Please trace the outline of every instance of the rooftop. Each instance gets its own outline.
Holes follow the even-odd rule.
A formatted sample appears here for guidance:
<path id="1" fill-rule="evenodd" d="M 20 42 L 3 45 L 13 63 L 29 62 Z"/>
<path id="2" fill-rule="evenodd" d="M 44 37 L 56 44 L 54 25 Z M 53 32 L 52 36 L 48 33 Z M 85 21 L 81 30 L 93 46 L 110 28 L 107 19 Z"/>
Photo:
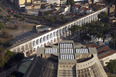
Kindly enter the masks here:
<path id="1" fill-rule="evenodd" d="M 101 59 L 111 55 L 115 53 L 116 53 L 116 50 L 110 49 L 108 46 L 104 45 L 97 45 L 96 43 L 92 43 L 87 45 L 89 47 L 96 47 L 97 48 L 98 58 Z"/>
<path id="2" fill-rule="evenodd" d="M 57 47 L 53 48 L 55 47 L 53 46 L 50 48 L 43 47 L 38 50 L 37 52 L 37 56 L 34 60 L 32 64 L 24 75 L 24 77 L 74 77 L 79 76 L 83 77 L 83 73 L 84 74 L 88 73 L 87 77 L 89 77 L 93 76 L 93 75 L 97 77 L 98 74 L 103 73 L 106 73 L 103 70 L 97 57 L 93 57 L 98 55 L 94 52 L 96 52 L 96 48 L 87 48 L 87 47 L 82 48 L 81 49 L 82 45 L 81 46 L 76 44 L 72 41 L 68 40 L 64 40 L 66 41 L 62 41 L 58 43 Z M 84 53 L 77 53 L 76 54 L 75 49 L 78 45 L 79 47 L 79 52 L 87 52 L 86 54 Z M 96 73 L 93 72 L 92 74 L 88 71 L 90 68 L 92 72 L 93 71 L 101 71 L 99 73 L 96 72 Z M 101 77 L 108 77 L 104 75 L 102 76 L 98 76 Z M 44 53 L 47 52 L 46 51 L 51 53 Z M 94 68 L 97 69 L 98 70 L 93 70 L 95 69 Z M 87 71 L 84 69 L 89 69 L 87 70 Z M 63 49 L 63 51 L 60 50 Z M 95 67 L 93 68 L 91 67 Z M 97 73 L 97 75 L 95 74 Z M 85 74 L 84 76 L 86 76 Z M 81 71 L 83 72 L 80 72 Z"/>
<path id="3" fill-rule="evenodd" d="M 67 62 L 71 61 L 75 61 L 76 63 L 76 55 L 83 54 L 88 54 L 86 55 L 92 54 L 96 54 L 96 52 L 95 48 L 89 48 L 85 47 L 87 48 L 81 46 L 81 48 L 77 48 L 78 44 L 77 47 L 73 42 L 73 41 L 66 40 L 64 41 L 59 42 L 57 46 L 55 48 L 53 47 L 54 48 L 49 47 L 51 48 L 47 47 L 48 48 L 45 47 L 39 48 L 37 52 L 37 55 L 44 54 L 45 55 L 49 54 L 53 54 L 58 56 L 59 54 L 59 62 L 65 61 L 65 62 L 69 61 Z"/>

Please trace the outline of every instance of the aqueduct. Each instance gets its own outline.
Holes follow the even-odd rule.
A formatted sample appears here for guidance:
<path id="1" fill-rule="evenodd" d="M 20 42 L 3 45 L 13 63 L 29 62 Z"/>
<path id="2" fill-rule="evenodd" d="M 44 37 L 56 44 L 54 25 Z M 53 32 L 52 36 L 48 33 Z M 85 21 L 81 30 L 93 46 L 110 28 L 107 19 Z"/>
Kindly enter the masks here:
<path id="1" fill-rule="evenodd" d="M 66 37 L 70 35 L 72 33 L 69 31 L 69 27 L 70 28 L 75 25 L 83 25 L 87 23 L 89 23 L 93 21 L 97 21 L 98 19 L 98 15 L 99 13 L 104 11 L 105 12 L 109 11 L 108 10 L 108 8 L 106 7 L 102 9 L 91 14 L 85 16 L 81 18 L 75 20 L 64 25 L 60 26 L 60 27 L 50 31 L 40 36 L 39 35 L 35 38 L 31 39 L 30 40 L 23 43 L 16 45 L 15 43 L 10 49 L 11 51 L 16 52 L 24 52 L 24 53 L 26 57 L 26 53 L 30 52 L 34 52 L 38 50 L 40 46 L 41 48 L 42 46 L 54 43 L 62 39 L 62 37 Z"/>

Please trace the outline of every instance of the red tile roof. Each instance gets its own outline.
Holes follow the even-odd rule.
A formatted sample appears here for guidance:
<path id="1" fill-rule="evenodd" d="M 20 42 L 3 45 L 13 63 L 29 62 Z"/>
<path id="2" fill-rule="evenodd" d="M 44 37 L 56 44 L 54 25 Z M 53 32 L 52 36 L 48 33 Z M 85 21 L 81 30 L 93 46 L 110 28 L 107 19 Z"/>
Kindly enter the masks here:
<path id="1" fill-rule="evenodd" d="M 98 54 L 104 51 L 110 50 L 109 49 L 109 47 L 108 46 L 104 46 L 97 49 Z"/>
<path id="2" fill-rule="evenodd" d="M 97 50 L 99 57 L 97 58 L 101 59 L 105 57 L 109 56 L 115 53 L 116 53 L 116 51 L 111 49 L 107 46 L 100 46 L 94 43 L 89 44 L 86 46 L 90 47 L 96 47 L 97 49 Z M 105 53 L 104 52 L 108 51 L 109 52 Z M 102 54 L 103 52 L 105 54 Z"/>
<path id="3" fill-rule="evenodd" d="M 109 51 L 110 52 L 98 57 L 100 59 L 104 58 L 113 54 L 116 53 L 116 51 L 110 49 Z"/>
<path id="4" fill-rule="evenodd" d="M 90 47 L 94 47 L 99 48 L 101 46 L 96 45 L 98 44 L 92 43 L 86 46 Z"/>

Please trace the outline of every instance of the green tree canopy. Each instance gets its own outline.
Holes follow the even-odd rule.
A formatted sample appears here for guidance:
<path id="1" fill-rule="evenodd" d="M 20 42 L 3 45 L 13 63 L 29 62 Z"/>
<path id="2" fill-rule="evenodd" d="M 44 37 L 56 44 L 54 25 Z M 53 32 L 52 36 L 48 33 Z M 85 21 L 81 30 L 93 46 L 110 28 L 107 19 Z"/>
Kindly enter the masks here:
<path id="1" fill-rule="evenodd" d="M 110 63 L 109 61 L 106 67 L 110 70 L 109 71 L 112 73 L 116 73 L 116 60 L 110 60 Z"/>
<path id="2" fill-rule="evenodd" d="M 4 69 L 2 68 L 6 69 L 10 68 L 14 63 L 19 62 L 24 58 L 24 54 L 23 53 L 19 53 L 15 54 L 11 51 L 9 50 L 5 50 L 4 48 L 0 47 L 0 70 Z"/>
<path id="3" fill-rule="evenodd" d="M 0 11 L 1 12 L 2 12 L 1 8 Z"/>
<path id="4" fill-rule="evenodd" d="M 110 31 L 110 25 L 106 23 L 106 24 L 101 23 L 103 22 L 97 21 L 96 22 L 88 23 L 82 26 L 77 26 L 79 25 L 72 26 L 69 30 L 74 34 L 72 35 L 76 34 L 77 30 L 79 34 L 80 33 L 81 38 L 84 40 L 89 40 L 87 41 L 91 40 L 90 37 L 91 36 L 98 38 L 103 38 L 103 42 L 104 41 L 106 37 L 106 33 L 107 35 Z M 81 35 L 82 35 L 82 36 L 81 37 Z M 85 39 L 85 37 L 86 37 L 86 38 Z"/>
<path id="5" fill-rule="evenodd" d="M 5 53 L 5 61 L 8 62 L 8 60 L 14 56 L 15 54 L 9 50 L 8 49 Z"/>
<path id="6" fill-rule="evenodd" d="M 22 53 L 17 53 L 15 56 L 15 60 L 17 61 L 21 61 L 24 57 L 24 54 Z"/>
<path id="7" fill-rule="evenodd" d="M 46 15 L 47 17 L 50 13 L 50 11 L 47 11 L 43 13 Z"/>
<path id="8" fill-rule="evenodd" d="M 99 19 L 103 19 L 107 17 L 108 16 L 106 12 L 101 12 L 98 16 Z"/>
<path id="9" fill-rule="evenodd" d="M 4 53 L 4 48 L 0 47 L 0 68 L 3 68 L 5 63 L 5 56 L 4 58 L 5 51 Z"/>
<path id="10" fill-rule="evenodd" d="M 67 0 L 67 5 L 73 5 L 74 4 L 74 0 Z"/>
<path id="11" fill-rule="evenodd" d="M 69 29 L 72 33 L 73 35 L 80 31 L 81 30 L 81 26 L 77 25 L 75 25 L 70 28 Z"/>
<path id="12" fill-rule="evenodd" d="M 116 49 L 116 33 L 113 33 L 112 35 L 112 39 L 110 40 L 109 47 L 115 49 Z"/>
<path id="13" fill-rule="evenodd" d="M 5 23 L 0 23 L 0 30 L 5 27 Z"/>

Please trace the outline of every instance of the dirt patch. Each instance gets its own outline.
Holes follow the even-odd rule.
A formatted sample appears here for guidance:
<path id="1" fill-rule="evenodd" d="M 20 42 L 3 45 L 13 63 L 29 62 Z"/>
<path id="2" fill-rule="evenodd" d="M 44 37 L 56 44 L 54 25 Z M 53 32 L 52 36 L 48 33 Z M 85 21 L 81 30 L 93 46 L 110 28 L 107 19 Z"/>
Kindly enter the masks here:
<path id="1" fill-rule="evenodd" d="M 12 37 L 15 37 L 25 33 L 34 29 L 33 28 L 36 24 L 31 23 L 33 24 L 21 21 L 11 21 L 13 22 L 8 22 L 8 24 L 7 24 L 5 29 L 3 30 L 5 31 L 12 35 L 14 36 Z"/>

